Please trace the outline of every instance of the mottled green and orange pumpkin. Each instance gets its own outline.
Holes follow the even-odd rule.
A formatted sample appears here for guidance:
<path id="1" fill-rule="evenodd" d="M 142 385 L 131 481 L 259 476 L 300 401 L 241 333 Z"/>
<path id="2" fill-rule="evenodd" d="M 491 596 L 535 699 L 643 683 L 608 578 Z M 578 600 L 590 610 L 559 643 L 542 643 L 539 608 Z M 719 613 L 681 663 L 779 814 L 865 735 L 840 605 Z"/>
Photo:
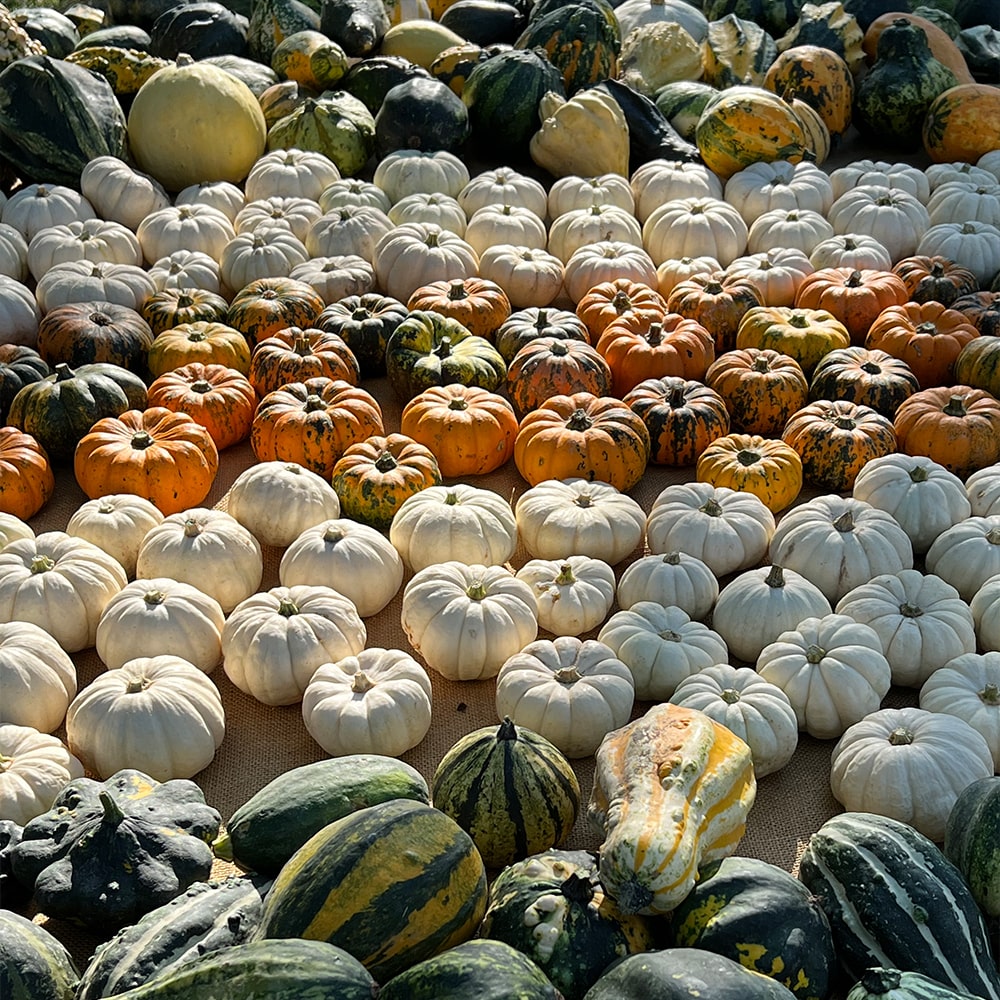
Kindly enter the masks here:
<path id="1" fill-rule="evenodd" d="M 778 95 L 789 93 L 813 107 L 821 117 L 833 141 L 838 142 L 851 123 L 854 89 L 854 78 L 845 60 L 833 50 L 817 45 L 800 45 L 782 50 L 768 69 L 764 79 L 764 87 Z"/>
<path id="2" fill-rule="evenodd" d="M 517 352 L 508 368 L 506 389 L 519 420 L 553 396 L 587 392 L 598 397 L 611 395 L 612 373 L 605 359 L 586 341 L 553 337 L 545 337 L 530 341 Z"/>
<path id="3" fill-rule="evenodd" d="M 220 322 L 197 321 L 168 329 L 157 335 L 148 351 L 147 362 L 150 373 L 155 378 L 167 371 L 193 363 L 220 364 L 245 374 L 249 372 L 251 357 L 250 345 L 245 337 L 239 330 Z"/>
<path id="4" fill-rule="evenodd" d="M 291 382 L 305 382 L 312 378 L 327 378 L 357 384 L 360 378 L 360 369 L 357 359 L 346 343 L 338 334 L 314 328 L 289 327 L 259 342 L 253 352 L 248 378 L 258 394 L 263 396 Z"/>
<path id="5" fill-rule="evenodd" d="M 229 304 L 221 295 L 206 289 L 190 288 L 165 288 L 149 297 L 142 305 L 141 313 L 155 336 L 168 329 L 184 324 L 199 322 L 224 323 L 228 312 Z"/>
<path id="6" fill-rule="evenodd" d="M 238 291 L 230 303 L 226 322 L 244 335 L 251 348 L 280 330 L 292 327 L 311 328 L 326 305 L 322 297 L 310 284 L 287 277 L 257 279 Z"/>
<path id="7" fill-rule="evenodd" d="M 10 426 L 2 426 L 0 430 L 0 512 L 13 515 L 25 521 L 34 516 L 50 499 L 55 489 L 55 479 L 47 454 L 33 436 Z"/>
<path id="8" fill-rule="evenodd" d="M 740 322 L 736 337 L 736 348 L 770 349 L 789 356 L 797 361 L 806 376 L 810 375 L 821 358 L 832 350 L 845 348 L 850 345 L 850 335 L 844 325 L 826 310 L 773 306 L 751 308 Z"/>
<path id="9" fill-rule="evenodd" d="M 48 311 L 39 324 L 37 349 L 40 355 L 52 366 L 62 362 L 74 367 L 86 364 L 109 363 L 140 373 L 145 372 L 148 353 L 154 341 L 153 333 L 147 323 L 137 311 L 128 307 L 107 302 L 82 302 L 64 305 Z"/>
<path id="10" fill-rule="evenodd" d="M 714 486 L 753 493 L 774 513 L 784 510 L 797 498 L 802 488 L 803 478 L 802 461 L 795 449 L 781 440 L 750 434 L 731 433 L 717 439 L 708 446 L 699 458 L 696 468 L 696 481 L 710 483 Z"/>
<path id="11" fill-rule="evenodd" d="M 339 335 L 353 352 L 363 377 L 369 377 L 382 374 L 385 370 L 385 352 L 388 341 L 395 329 L 409 315 L 406 306 L 397 300 L 377 293 L 368 293 L 361 295 L 350 296 L 327 306 L 320 314 L 314 324 L 315 328 Z"/>
<path id="12" fill-rule="evenodd" d="M 906 363 L 881 350 L 854 345 L 843 349 L 833 350 L 822 358 L 814 370 L 809 390 L 810 399 L 844 400 L 872 408 L 891 420 L 900 404 L 920 388 L 918 380 Z"/>

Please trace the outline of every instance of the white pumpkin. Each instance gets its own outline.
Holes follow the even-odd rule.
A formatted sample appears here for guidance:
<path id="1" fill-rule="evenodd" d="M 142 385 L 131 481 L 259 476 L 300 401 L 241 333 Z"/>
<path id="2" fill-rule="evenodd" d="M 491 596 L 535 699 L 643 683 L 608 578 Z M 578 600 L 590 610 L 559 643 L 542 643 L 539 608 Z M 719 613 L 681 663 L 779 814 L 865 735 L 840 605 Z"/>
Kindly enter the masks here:
<path id="1" fill-rule="evenodd" d="M 240 209 L 233 221 L 237 235 L 248 232 L 252 232 L 262 227 L 284 229 L 293 234 L 300 242 L 304 241 L 307 232 L 311 224 L 324 213 L 316 201 L 306 198 L 272 196 L 268 198 L 249 202 Z"/>
<path id="2" fill-rule="evenodd" d="M 219 690 L 208 676 L 192 664 L 177 656 L 163 655 L 132 659 L 119 668 L 100 675 L 73 700 L 66 715 L 67 744 L 86 766 L 104 779 L 124 768 L 139 770 L 160 782 L 178 778 L 190 778 L 211 763 L 225 733 L 225 715 Z"/>
<path id="3" fill-rule="evenodd" d="M 168 516 L 145 536 L 137 556 L 136 572 L 138 577 L 145 579 L 167 577 L 193 585 L 215 599 L 226 613 L 259 588 L 263 573 L 263 562 L 261 548 L 255 537 L 234 518 L 224 511 L 205 508 L 192 508 Z"/>
<path id="4" fill-rule="evenodd" d="M 161 209 L 146 216 L 140 224 L 136 232 L 145 260 L 150 264 L 179 250 L 202 251 L 216 261 L 220 260 L 223 249 L 236 235 L 231 221 L 222 211 L 207 204 L 182 204 Z"/>
<path id="5" fill-rule="evenodd" d="M 416 573 L 404 589 L 400 622 L 412 647 L 421 654 L 428 665 L 450 680 L 476 680 L 495 676 L 506 659 L 536 638 L 538 626 L 537 607 L 531 588 L 503 566 L 469 565 L 453 560 L 425 568 Z"/>
<path id="6" fill-rule="evenodd" d="M 790 209 L 778 208 L 769 210 L 756 218 L 750 226 L 747 247 L 749 253 L 762 253 L 775 249 L 790 248 L 797 249 L 805 255 L 810 254 L 819 243 L 835 235 L 832 225 L 819 212 L 806 209 Z"/>
<path id="7" fill-rule="evenodd" d="M 557 636 L 576 636 L 599 626 L 606 618 L 615 599 L 615 578 L 613 570 L 607 563 L 587 556 L 576 555 L 560 560 L 530 560 L 518 570 L 516 576 L 531 587 L 538 609 L 538 623 L 541 628 Z"/>
<path id="8" fill-rule="evenodd" d="M 281 228 L 262 227 L 236 235 L 223 247 L 219 257 L 221 278 L 225 287 L 239 289 L 259 279 L 279 277 L 288 277 L 295 267 L 308 261 L 310 255 L 305 246 L 293 233 Z"/>
<path id="9" fill-rule="evenodd" d="M 803 619 L 795 629 L 784 632 L 762 650 L 757 660 L 757 674 L 784 691 L 793 707 L 800 729 L 819 739 L 837 738 L 851 725 L 878 709 L 891 684 L 891 668 L 882 651 L 881 641 L 875 630 L 844 615 L 832 614 Z"/>
<path id="10" fill-rule="evenodd" d="M 325 257 L 314 257 L 293 267 L 289 274 L 290 278 L 309 284 L 318 292 L 328 306 L 350 296 L 367 294 L 375 290 L 374 270 L 369 262 L 358 256 L 349 254 L 343 254 Z"/>
<path id="11" fill-rule="evenodd" d="M 0 709 L 0 722 L 29 727 L 50 734 L 62 724 L 68 706 L 77 692 L 77 672 L 73 660 L 45 630 L 29 622 L 14 621 L 0 624 L 0 689 L 4 693 Z"/>
<path id="12" fill-rule="evenodd" d="M 34 532 L 30 525 L 16 516 L 5 512 L 0 512 L 0 549 L 15 540 L 23 538 L 34 538 Z"/>
<path id="13" fill-rule="evenodd" d="M 24 284 L 6 275 L 0 275 L 0 326 L 4 331 L 6 343 L 34 347 L 37 343 L 37 336 L 41 313 L 34 292 Z"/>
<path id="14" fill-rule="evenodd" d="M 959 478 L 939 464 L 926 457 L 896 453 L 869 460 L 855 479 L 852 496 L 888 513 L 905 531 L 916 554 L 924 554 L 942 531 L 970 516 L 972 512 L 965 486 Z"/>
<path id="15" fill-rule="evenodd" d="M 725 663 L 728 658 L 728 648 L 720 635 L 700 622 L 693 621 L 683 609 L 654 602 L 640 602 L 626 610 L 618 611 L 602 627 L 597 638 L 606 645 L 628 666 L 633 677 L 636 699 L 661 702 L 672 698 L 677 687 L 686 679 L 716 664 Z"/>
<path id="16" fill-rule="evenodd" d="M 543 219 L 530 209 L 512 205 L 486 205 L 475 212 L 469 219 L 462 232 L 458 232 L 479 256 L 492 246 L 507 244 L 545 250 L 547 246 L 547 231 Z"/>
<path id="17" fill-rule="evenodd" d="M 711 256 L 724 267 L 746 252 L 749 233 L 747 226 L 737 209 L 720 199 L 707 197 L 687 198 L 666 202 L 653 210 L 642 225 L 642 244 L 658 267 L 669 258 Z"/>
<path id="18" fill-rule="evenodd" d="M 836 235 L 820 242 L 809 255 L 810 263 L 816 270 L 833 267 L 847 267 L 860 270 L 865 269 L 890 270 L 893 263 L 891 255 L 887 248 L 873 236 L 854 232 Z"/>
<path id="19" fill-rule="evenodd" d="M 869 235 L 886 247 L 894 262 L 916 253 L 921 238 L 930 226 L 930 217 L 923 203 L 915 196 L 903 190 L 860 185 L 839 196 L 830 209 L 827 217 L 837 234 L 858 233 Z"/>
<path id="20" fill-rule="evenodd" d="M 826 616 L 831 613 L 830 603 L 821 591 L 800 574 L 776 563 L 769 566 L 747 570 L 737 576 L 722 589 L 713 611 L 713 627 L 724 639 L 732 656 L 741 661 L 755 663 L 762 649 L 785 631 L 794 628 L 805 618 Z"/>
<path id="21" fill-rule="evenodd" d="M 655 286 L 661 295 L 666 299 L 675 286 L 691 277 L 702 274 L 714 274 L 722 270 L 722 266 L 714 257 L 708 256 L 691 257 L 686 255 L 676 258 L 670 258 L 662 262 L 657 269 L 657 281 Z"/>
<path id="22" fill-rule="evenodd" d="M 367 638 L 366 629 L 353 603 L 330 587 L 300 586 L 278 587 L 252 595 L 238 605 L 225 623 L 220 640 L 226 676 L 241 690 L 265 705 L 286 705 L 299 702 L 316 670 L 324 664 L 357 654 L 363 649 Z"/>
<path id="23" fill-rule="evenodd" d="M 302 702 L 302 716 L 306 728 L 315 741 L 330 755 L 367 754 L 398 756 L 420 743 L 430 728 L 432 708 L 432 686 L 426 671 L 413 657 L 401 650 L 373 647 L 325 664 L 316 671 L 305 690 Z"/>
<path id="24" fill-rule="evenodd" d="M 639 222 L 632 214 L 614 205 L 596 205 L 588 208 L 574 209 L 556 218 L 549 227 L 547 249 L 566 264 L 575 252 L 586 245 L 601 241 L 611 241 L 630 244 L 643 248 L 643 236 Z"/>
<path id="25" fill-rule="evenodd" d="M 357 178 L 343 178 L 327 186 L 321 193 L 318 200 L 321 210 L 325 213 L 341 207 L 366 206 L 376 208 L 387 214 L 393 204 L 383 190 L 370 182 Z"/>
<path id="26" fill-rule="evenodd" d="M 895 573 L 913 566 L 912 546 L 906 533 L 889 514 L 861 500 L 837 495 L 829 495 L 814 498 L 788 512 L 777 526 L 770 544 L 770 556 L 773 561 L 796 571 L 818 587 L 832 604 L 852 589 L 882 573 Z"/>
<path id="27" fill-rule="evenodd" d="M 246 195 L 242 188 L 229 181 L 213 181 L 191 185 L 184 188 L 176 195 L 173 203 L 177 206 L 189 206 L 198 205 L 211 207 L 220 211 L 232 222 L 246 202 Z"/>
<path id="28" fill-rule="evenodd" d="M 922 234 L 916 249 L 918 255 L 943 256 L 972 271 L 982 286 L 986 287 L 1000 268 L 1000 227 L 989 223 L 969 220 L 962 222 L 941 223 L 927 228 Z"/>
<path id="29" fill-rule="evenodd" d="M 547 200 L 547 213 L 549 218 L 553 220 L 566 213 L 573 210 L 590 208 L 596 205 L 613 205 L 630 214 L 634 214 L 634 197 L 629 181 L 621 175 L 611 173 L 587 178 L 574 175 L 570 175 L 557 179 L 550 188 Z"/>
<path id="30" fill-rule="evenodd" d="M 517 726 L 531 730 L 545 737 L 568 757 L 579 758 L 593 754 L 606 734 L 628 722 L 634 701 L 634 686 L 630 669 L 601 641 L 564 636 L 551 640 L 538 640 L 530 643 L 504 662 L 497 677 L 496 692 L 496 709 L 499 718 L 509 717 Z"/>
<path id="31" fill-rule="evenodd" d="M 576 554 L 585 554 L 614 566 L 635 550 L 643 538 L 646 516 L 638 502 L 609 484 L 577 478 L 563 480 L 547 480 L 527 490 L 516 502 L 515 515 L 521 540 L 530 555 L 537 558 L 557 559 Z"/>
<path id="32" fill-rule="evenodd" d="M 459 236 L 432 224 L 411 223 L 394 227 L 378 240 L 371 258 L 375 270 L 377 285 L 389 296 L 405 302 L 417 288 L 441 280 L 461 279 L 476 276 L 479 270 L 479 258 L 472 246 Z"/>
<path id="33" fill-rule="evenodd" d="M 848 191 L 861 186 L 869 186 L 894 191 L 903 191 L 913 196 L 922 203 L 926 203 L 930 195 L 930 182 L 924 171 L 908 163 L 879 161 L 868 159 L 857 159 L 831 172 L 830 179 L 835 200 Z"/>
<path id="34" fill-rule="evenodd" d="M 927 711 L 958 717 L 969 724 L 986 740 L 993 758 L 994 770 L 1000 774 L 1000 652 L 991 651 L 983 653 L 969 653 L 956 657 L 931 675 L 920 688 L 919 707 Z"/>
<path id="35" fill-rule="evenodd" d="M 788 697 L 782 689 L 761 677 L 755 670 L 747 667 L 737 668 L 720 661 L 691 675 L 680 683 L 670 699 L 672 703 L 702 712 L 734 733 L 750 746 L 755 777 L 759 778 L 782 769 L 791 761 L 798 743 L 799 729 L 795 711 Z"/>
<path id="36" fill-rule="evenodd" d="M 217 261 L 206 253 L 181 249 L 161 258 L 151 265 L 147 273 L 157 292 L 169 289 L 204 290 L 219 294 L 221 289 L 220 269 Z"/>
<path id="37" fill-rule="evenodd" d="M 318 200 L 323 191 L 340 179 L 340 172 L 332 160 L 319 151 L 291 148 L 270 151 L 262 156 L 255 164 L 248 175 L 244 185 L 248 199 L 252 201 L 272 197 L 294 197 Z"/>
<path id="38" fill-rule="evenodd" d="M 926 571 L 941 577 L 957 589 L 963 600 L 969 602 L 986 580 L 1000 572 L 1000 515 L 991 515 L 987 517 L 969 517 L 942 532 L 930 547 L 925 558 Z"/>
<path id="39" fill-rule="evenodd" d="M 0 725 L 0 820 L 10 820 L 20 827 L 48 810 L 57 796 L 69 782 L 84 776 L 84 767 L 59 739 L 30 727 L 8 723 Z"/>
<path id="40" fill-rule="evenodd" d="M 985 517 L 995 514 L 1000 514 L 1000 464 L 993 464 L 973 472 L 967 479 L 965 484 L 967 496 L 970 503 L 972 516 Z"/>
<path id="41" fill-rule="evenodd" d="M 75 259 L 54 265 L 38 281 L 35 290 L 37 302 L 43 314 L 63 305 L 80 302 L 111 303 L 140 311 L 145 301 L 155 293 L 155 287 L 149 276 L 141 267 L 130 264 L 85 261 Z"/>
<path id="42" fill-rule="evenodd" d="M 109 600 L 127 584 L 125 571 L 117 560 L 86 540 L 56 531 L 11 542 L 0 553 L 0 622 L 23 621 L 33 622 L 51 635 L 66 652 L 76 652 L 94 645 L 99 618 Z"/>
<path id="43" fill-rule="evenodd" d="M 976 593 L 970 603 L 970 609 L 972 613 L 979 648 L 984 651 L 1000 651 L 1000 574 L 987 579 Z"/>
<path id="44" fill-rule="evenodd" d="M 926 203 L 932 226 L 945 223 L 975 221 L 1000 227 L 1000 182 L 993 178 L 988 184 L 965 180 L 949 181 L 935 189 Z"/>
<path id="45" fill-rule="evenodd" d="M 98 156 L 88 161 L 80 176 L 80 190 L 103 219 L 115 221 L 134 231 L 145 216 L 170 204 L 169 195 L 155 179 L 134 169 L 123 160 L 113 156 Z"/>
<path id="46" fill-rule="evenodd" d="M 763 560 L 775 530 L 774 515 L 759 498 L 752 494 L 706 483 L 684 483 L 668 486 L 657 495 L 650 509 L 646 523 L 647 544 L 651 553 L 659 554 L 678 549 L 701 560 L 719 577 L 750 568 Z"/>
<path id="47" fill-rule="evenodd" d="M 480 258 L 480 276 L 498 284 L 505 290 L 513 308 L 544 307 L 553 302 L 563 290 L 564 271 L 562 261 L 545 250 L 510 244 L 499 244 L 487 248 Z"/>
<path id="48" fill-rule="evenodd" d="M 998 179 L 993 173 L 976 165 L 961 161 L 954 162 L 934 163 L 927 166 L 924 171 L 929 183 L 931 194 L 944 184 L 960 180 L 969 182 L 979 185 L 996 183 Z"/>
<path id="49" fill-rule="evenodd" d="M 750 227 L 757 218 L 772 210 L 809 210 L 823 215 L 830 209 L 834 199 L 833 190 L 828 174 L 812 163 L 804 162 L 793 164 L 787 161 L 754 163 L 732 175 L 724 186 L 724 200 L 736 208 Z"/>
<path id="50" fill-rule="evenodd" d="M 770 305 L 789 307 L 793 306 L 799 287 L 814 268 L 806 254 L 794 247 L 777 247 L 761 252 L 748 254 L 734 260 L 727 269 L 727 275 L 748 280 L 756 286 L 762 300 Z"/>
<path id="51" fill-rule="evenodd" d="M 366 205 L 335 207 L 316 220 L 309 228 L 304 243 L 310 257 L 346 255 L 358 256 L 369 263 L 373 262 L 376 247 L 381 239 L 393 229 L 393 224 L 386 214 L 378 208 Z"/>
<path id="52" fill-rule="evenodd" d="M 441 193 L 430 193 L 416 192 L 402 198 L 388 210 L 387 215 L 396 226 L 405 223 L 432 223 L 452 232 L 461 237 L 466 238 L 466 228 L 468 221 L 466 214 L 456 199 Z"/>
<path id="53" fill-rule="evenodd" d="M 917 688 L 936 670 L 956 656 L 976 650 L 975 629 L 971 609 L 960 597 L 957 590 L 939 577 L 910 569 L 896 574 L 883 574 L 849 592 L 836 604 L 836 612 L 873 627 L 879 635 L 884 653 L 890 664 L 893 684 Z"/>
<path id="54" fill-rule="evenodd" d="M 432 486 L 408 497 L 399 508 L 390 525 L 389 539 L 407 565 L 416 572 L 436 563 L 454 560 L 470 564 L 496 565 L 506 563 L 517 548 L 517 526 L 513 510 L 504 498 L 491 490 L 459 483 L 451 486 Z"/>
<path id="55" fill-rule="evenodd" d="M 66 528 L 67 533 L 87 540 L 111 555 L 122 565 L 129 579 L 134 579 L 138 552 L 143 539 L 148 532 L 162 521 L 164 516 L 155 505 L 145 498 L 130 494 L 110 494 L 102 497 L 86 501 L 71 515 Z"/>
<path id="56" fill-rule="evenodd" d="M 638 167 L 632 174 L 630 181 L 635 204 L 635 216 L 644 224 L 654 210 L 667 202 L 685 198 L 696 198 L 705 197 L 723 199 L 723 185 L 720 179 L 702 163 L 694 163 L 655 159 Z"/>
<path id="57" fill-rule="evenodd" d="M 509 205 L 527 208 L 543 219 L 547 211 L 547 193 L 544 186 L 537 180 L 504 166 L 479 172 L 464 186 L 457 196 L 460 204 L 468 217 L 486 205 Z"/>
<path id="58" fill-rule="evenodd" d="M 331 484 L 316 473 L 296 463 L 275 461 L 255 464 L 241 473 L 233 483 L 227 496 L 227 511 L 264 545 L 286 547 L 305 530 L 323 521 L 339 518 L 340 512 L 339 499 Z"/>
<path id="59" fill-rule="evenodd" d="M 602 240 L 579 247 L 565 263 L 564 276 L 566 291 L 572 301 L 577 303 L 593 287 L 603 282 L 625 279 L 654 288 L 658 285 L 657 270 L 648 254 L 641 246 L 613 240 Z"/>
<path id="60" fill-rule="evenodd" d="M 18 230 L 28 242 L 42 229 L 96 218 L 97 214 L 90 201 L 77 190 L 64 185 L 38 183 L 25 185 L 12 194 L 3 205 L 0 215 L 0 221 Z"/>
<path id="61" fill-rule="evenodd" d="M 142 254 L 136 234 L 119 223 L 97 219 L 91 219 L 81 222 L 73 222 L 63 226 L 55 226 L 39 231 L 29 243 L 27 261 L 30 272 L 37 282 L 56 264 L 74 261 L 86 261 L 97 263 L 142 265 Z"/>
<path id="62" fill-rule="evenodd" d="M 468 168 L 460 158 L 445 150 L 426 152 L 418 150 L 404 149 L 392 152 L 380 160 L 373 175 L 373 183 L 385 192 L 393 204 L 408 194 L 419 192 L 431 193 L 438 192 L 457 198 L 470 179 Z"/>
<path id="63" fill-rule="evenodd" d="M 984 738 L 963 720 L 915 708 L 887 709 L 876 712 L 847 729 L 834 748 L 831 757 L 831 791 L 846 810 L 884 815 L 910 825 L 930 839 L 942 843 L 948 816 L 960 792 L 972 781 L 993 775 L 992 757 Z"/>
<path id="64" fill-rule="evenodd" d="M 287 548 L 279 565 L 279 579 L 282 586 L 319 585 L 330 587 L 352 601 L 363 618 L 375 615 L 388 605 L 400 588 L 404 574 L 404 564 L 397 550 L 385 536 L 374 528 L 345 518 L 336 518 L 322 521 L 303 531 Z"/>
<path id="65" fill-rule="evenodd" d="M 641 557 L 630 564 L 621 575 L 617 590 L 617 602 L 622 609 L 627 609 L 642 601 L 654 601 L 663 605 L 681 607 L 692 619 L 702 620 L 709 614 L 719 595 L 719 584 L 711 569 L 700 559 L 675 549 L 663 554 L 653 554 Z"/>
<path id="66" fill-rule="evenodd" d="M 24 238 L 19 231 L 8 225 L 0 224 L 0 273 L 22 282 L 26 281 L 28 277 L 28 268 L 27 259 L 28 245 Z"/>
<path id="67" fill-rule="evenodd" d="M 218 601 L 191 584 L 165 578 L 135 580 L 120 591 L 106 605 L 97 628 L 96 647 L 98 655 L 109 669 L 117 669 L 141 652 L 150 655 L 170 654 L 185 659 L 207 674 L 212 672 L 222 659 L 221 637 L 225 621 L 223 610 Z"/>

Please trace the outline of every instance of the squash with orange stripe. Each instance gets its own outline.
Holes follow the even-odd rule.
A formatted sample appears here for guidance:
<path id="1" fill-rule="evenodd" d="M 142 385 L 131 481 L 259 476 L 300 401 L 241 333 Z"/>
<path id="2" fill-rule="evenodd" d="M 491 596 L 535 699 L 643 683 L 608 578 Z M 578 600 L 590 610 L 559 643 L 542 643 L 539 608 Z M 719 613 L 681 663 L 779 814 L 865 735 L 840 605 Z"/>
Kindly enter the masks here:
<path id="1" fill-rule="evenodd" d="M 442 811 L 408 799 L 395 799 L 362 809 L 327 825 L 304 844 L 281 869 L 266 900 L 256 939 L 297 937 L 327 941 L 346 950 L 364 964 L 379 983 L 414 965 L 472 937 L 485 914 L 488 892 L 484 863 L 470 836 Z"/>
<path id="2" fill-rule="evenodd" d="M 598 748 L 589 816 L 606 834 L 600 853 L 601 882 L 623 912 L 647 914 L 670 913 L 694 887 L 700 865 L 732 855 L 744 833 L 747 814 L 755 799 L 756 785 L 749 747 L 739 737 L 701 712 L 668 703 L 655 705 L 641 718 L 607 735 Z"/>

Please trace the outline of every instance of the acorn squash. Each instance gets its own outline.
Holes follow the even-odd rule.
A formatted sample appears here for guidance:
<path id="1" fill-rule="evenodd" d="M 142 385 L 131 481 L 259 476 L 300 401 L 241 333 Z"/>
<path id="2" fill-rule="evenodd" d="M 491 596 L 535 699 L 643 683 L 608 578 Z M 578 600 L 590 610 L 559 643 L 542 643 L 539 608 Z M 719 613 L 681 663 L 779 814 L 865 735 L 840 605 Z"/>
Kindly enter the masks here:
<path id="1" fill-rule="evenodd" d="M 215 0 L 194 0 L 170 8 L 158 17 L 150 30 L 150 53 L 158 57 L 174 61 L 182 52 L 197 61 L 212 56 L 225 54 L 247 56 L 248 19 Z"/>
<path id="2" fill-rule="evenodd" d="M 431 152 L 439 150 L 456 151 L 469 136 L 469 117 L 466 105 L 446 84 L 436 79 L 428 80 L 414 78 L 391 88 L 386 94 L 375 119 L 375 152 L 381 158 L 399 149 L 414 149 Z"/>

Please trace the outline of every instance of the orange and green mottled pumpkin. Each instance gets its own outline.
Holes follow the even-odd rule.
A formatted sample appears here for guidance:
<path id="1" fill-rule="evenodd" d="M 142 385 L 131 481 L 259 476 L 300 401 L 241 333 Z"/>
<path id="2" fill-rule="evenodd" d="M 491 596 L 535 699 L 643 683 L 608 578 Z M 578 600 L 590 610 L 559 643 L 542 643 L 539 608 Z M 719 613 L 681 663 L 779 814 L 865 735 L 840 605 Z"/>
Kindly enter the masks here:
<path id="1" fill-rule="evenodd" d="M 902 278 L 907 288 L 910 300 L 920 303 L 934 301 L 950 307 L 958 298 L 978 291 L 979 282 L 972 271 L 943 256 L 914 255 L 898 261 L 893 265 L 893 272 Z"/>
<path id="2" fill-rule="evenodd" d="M 774 514 L 784 509 L 796 499 L 801 491 L 803 479 L 802 462 L 797 451 L 779 439 L 767 438 L 758 435 L 730 433 L 713 441 L 700 456 L 696 468 L 697 482 L 710 482 L 713 486 L 754 493 Z"/>
<path id="3" fill-rule="evenodd" d="M 107 302 L 80 302 L 63 305 L 49 311 L 39 323 L 37 349 L 43 359 L 51 365 L 66 363 L 73 367 L 94 363 L 111 363 L 141 374 L 146 369 L 147 355 L 153 343 L 153 333 L 147 323 L 137 311 L 128 307 Z"/>
<path id="4" fill-rule="evenodd" d="M 954 378 L 959 383 L 988 392 L 995 397 L 1000 398 L 1000 336 L 980 336 L 969 341 L 961 350 L 954 364 Z"/>
<path id="5" fill-rule="evenodd" d="M 407 301 L 407 307 L 411 312 L 421 310 L 436 312 L 456 320 L 468 329 L 472 334 L 492 340 L 497 330 L 511 316 L 511 304 L 504 290 L 492 280 L 476 277 L 467 277 L 435 282 L 416 289 Z"/>
<path id="6" fill-rule="evenodd" d="M 149 325 L 154 335 L 158 335 L 165 330 L 184 324 L 202 321 L 220 323 L 225 321 L 229 305 L 221 295 L 205 289 L 190 288 L 166 288 L 152 295 L 143 303 L 141 311 L 143 318 Z"/>
<path id="7" fill-rule="evenodd" d="M 961 296 L 952 303 L 952 307 L 965 315 L 975 326 L 981 335 L 993 337 L 1000 336 L 1000 291 L 978 291 Z"/>
<path id="8" fill-rule="evenodd" d="M 219 364 L 239 371 L 245 375 L 249 372 L 251 357 L 250 345 L 240 331 L 224 323 L 203 321 L 197 321 L 168 329 L 157 335 L 148 351 L 147 362 L 150 373 L 155 378 L 173 369 L 194 363 Z"/>
<path id="9" fill-rule="evenodd" d="M 327 303 L 310 284 L 286 277 L 256 279 L 237 292 L 230 304 L 226 322 L 244 335 L 251 348 L 280 330 L 292 327 L 311 328 Z"/>
<path id="10" fill-rule="evenodd" d="M 821 358 L 832 350 L 850 346 L 850 334 L 844 325 L 830 313 L 824 310 L 772 306 L 751 308 L 740 321 L 736 337 L 736 348 L 770 349 L 794 358 L 799 364 L 805 374 L 809 376 Z"/>
<path id="11" fill-rule="evenodd" d="M 599 397 L 611 395 L 612 373 L 605 359 L 586 341 L 553 337 L 545 337 L 531 341 L 519 350 L 512 360 L 507 373 L 507 392 L 519 420 L 553 396 L 587 392 Z"/>
<path id="12" fill-rule="evenodd" d="M 33 348 L 24 345 L 4 344 L 0 346 L 0 423 L 6 424 L 9 407 L 15 395 L 27 384 L 39 381 L 51 373 L 49 366 Z"/>
<path id="13" fill-rule="evenodd" d="M 676 313 L 700 323 L 714 338 L 716 356 L 736 346 L 737 333 L 742 320 L 748 311 L 764 304 L 756 285 L 738 275 L 731 277 L 716 273 L 695 275 L 680 282 L 673 288 L 667 300 L 668 312 Z"/>
<path id="14" fill-rule="evenodd" d="M 900 305 L 909 300 L 904 280 L 891 272 L 874 269 L 854 269 L 847 267 L 830 267 L 815 271 L 804 279 L 797 292 L 794 304 L 796 308 L 826 310 L 847 328 L 853 344 L 862 344 L 871 325 L 882 310 L 893 305 Z"/>
<path id="15" fill-rule="evenodd" d="M 906 363 L 881 350 L 854 345 L 846 348 L 835 350 L 824 356 L 814 370 L 809 391 L 810 399 L 843 400 L 872 408 L 891 420 L 900 404 L 920 388 L 918 380 Z"/>
<path id="16" fill-rule="evenodd" d="M 960 84 L 944 91 L 930 104 L 923 122 L 922 134 L 924 149 L 934 162 L 965 162 L 974 163 L 984 154 L 1000 147 L 1000 88 L 984 83 Z"/>
<path id="17" fill-rule="evenodd" d="M 495 346 L 508 365 L 522 348 L 535 340 L 544 338 L 576 341 L 591 344 L 590 333 L 585 322 L 574 313 L 566 310 L 548 307 L 529 307 L 513 312 L 495 333 Z"/>
<path id="18" fill-rule="evenodd" d="M 338 334 L 315 328 L 304 329 L 290 326 L 259 342 L 253 352 L 249 374 L 250 382 L 261 397 L 291 382 L 304 382 L 311 378 L 323 377 L 357 384 L 360 378 L 360 369 L 357 359 L 346 343 Z"/>
<path id="19" fill-rule="evenodd" d="M 826 126 L 833 141 L 838 142 L 851 123 L 854 88 L 854 78 L 845 60 L 833 50 L 817 45 L 802 45 L 784 49 L 768 69 L 764 81 L 765 88 L 779 95 L 788 93 L 811 106 L 820 116 Z"/>

